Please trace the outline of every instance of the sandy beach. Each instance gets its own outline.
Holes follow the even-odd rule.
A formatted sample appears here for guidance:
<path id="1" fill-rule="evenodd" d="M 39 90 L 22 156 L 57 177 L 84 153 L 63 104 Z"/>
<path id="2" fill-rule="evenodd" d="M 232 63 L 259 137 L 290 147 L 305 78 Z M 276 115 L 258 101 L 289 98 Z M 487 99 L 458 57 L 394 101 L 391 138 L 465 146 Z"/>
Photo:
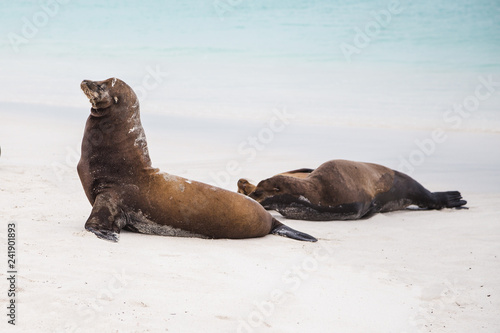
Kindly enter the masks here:
<path id="1" fill-rule="evenodd" d="M 499 5 L 497 1 L 396 0 L 339 2 L 319 0 L 241 1 L 217 0 L 104 2 L 96 0 L 29 0 L 3 3 L 0 13 L 0 200 L 0 238 L 0 304 L 3 311 L 0 332 L 237 332 L 439 333 L 500 332 L 500 62 Z M 408 174 L 432 191 L 461 191 L 469 210 L 414 211 L 410 210 L 378 214 L 367 220 L 344 222 L 319 222 L 288 220 L 272 210 L 272 214 L 283 223 L 319 238 L 317 243 L 306 243 L 271 235 L 256 239 L 234 240 L 161 237 L 122 231 L 119 243 L 105 242 L 83 228 L 91 210 L 76 171 L 84 128 L 91 104 L 80 89 L 81 80 L 103 80 L 114 76 L 133 86 L 140 100 L 142 120 L 153 165 L 168 173 L 235 191 L 239 177 L 255 182 L 291 169 L 315 168 L 327 160 L 340 159 L 377 163 Z"/>
<path id="2" fill-rule="evenodd" d="M 285 220 L 277 212 L 272 214 L 290 226 L 318 237 L 318 243 L 304 243 L 270 235 L 259 239 L 237 240 L 210 240 L 153 236 L 122 232 L 120 242 L 116 244 L 100 240 L 82 228 L 90 210 L 75 169 L 87 108 L 83 103 L 77 120 L 67 116 L 63 109 L 43 107 L 51 117 L 20 115 L 23 105 L 2 115 L 2 138 L 0 213 L 6 223 L 16 223 L 17 260 L 17 331 L 62 332 L 192 332 L 199 331 L 222 332 L 467 332 L 473 330 L 492 332 L 498 331 L 500 273 L 498 213 L 498 158 L 491 164 L 491 153 L 498 142 L 498 134 L 454 133 L 438 154 L 419 167 L 413 176 L 431 190 L 461 190 L 470 210 L 407 211 L 379 214 L 367 220 L 348 222 L 313 222 Z M 369 129 L 316 127 L 291 124 L 249 162 L 235 150 L 239 142 L 265 128 L 265 123 L 225 122 L 163 117 L 143 112 L 143 120 L 154 165 L 167 172 L 235 190 L 237 177 L 243 176 L 257 180 L 294 167 L 314 167 L 331 157 L 373 161 L 397 168 L 399 150 L 410 141 L 398 144 L 399 131 Z M 231 176 L 226 187 L 222 173 L 228 160 L 241 161 L 241 172 Z M 1 271 L 1 290 L 7 290 L 6 273 Z M 451 154 L 447 148 L 459 143 L 460 153 Z M 366 142 L 386 147 L 376 152 Z M 6 232 L 1 232 L 2 244 L 7 244 Z M 313 144 L 320 137 L 325 146 Z M 4 320 L 1 330 L 11 329 Z M 354 134 L 363 130 L 363 138 Z M 0 299 L 6 305 L 5 292 Z"/>

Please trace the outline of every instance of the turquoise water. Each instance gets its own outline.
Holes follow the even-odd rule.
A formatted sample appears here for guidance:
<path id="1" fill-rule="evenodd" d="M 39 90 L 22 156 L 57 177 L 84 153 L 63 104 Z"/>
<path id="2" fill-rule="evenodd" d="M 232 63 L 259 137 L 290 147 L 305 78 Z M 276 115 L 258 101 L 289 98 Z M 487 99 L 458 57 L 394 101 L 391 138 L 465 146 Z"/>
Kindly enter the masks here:
<path id="1" fill-rule="evenodd" d="M 0 49 L 4 57 L 14 55 L 11 32 L 30 41 L 18 45 L 19 52 L 54 57 L 78 57 L 83 54 L 96 54 L 100 56 L 151 57 L 164 57 L 190 55 L 231 55 L 243 60 L 247 58 L 285 58 L 311 62 L 345 62 L 346 58 L 339 47 L 343 43 L 354 45 L 355 27 L 364 32 L 368 23 L 379 23 L 380 31 L 373 27 L 374 35 L 366 47 L 352 57 L 353 62 L 382 62 L 439 66 L 449 68 L 498 68 L 500 64 L 500 1 L 472 0 L 449 1 L 444 0 L 404 1 L 334 1 L 304 0 L 270 1 L 246 0 L 138 1 L 130 0 L 105 2 L 93 0 L 32 1 L 3 2 L 0 17 L 2 36 Z M 32 37 L 23 35 L 23 16 L 39 30 Z M 388 19 L 380 12 L 387 11 L 393 2 L 398 11 Z M 381 25 L 373 13 L 382 15 Z"/>
<path id="2" fill-rule="evenodd" d="M 135 87 L 141 84 L 147 68 L 160 68 L 172 75 L 143 100 L 150 110 L 182 113 L 190 110 L 209 115 L 264 115 L 272 108 L 282 104 L 294 109 L 305 118 L 312 114 L 330 117 L 332 122 L 373 124 L 375 111 L 379 122 L 381 111 L 386 119 L 399 119 L 408 126 L 419 122 L 428 127 L 441 119 L 444 111 L 474 92 L 481 76 L 493 75 L 495 81 L 500 81 L 500 0 L 347 1 L 293 0 L 270 1 L 258 0 L 124 1 L 70 0 L 23 1 L 2 2 L 0 14 L 0 74 L 3 80 L 0 102 L 22 102 L 73 105 L 82 98 L 77 85 L 84 78 L 99 79 L 118 75 Z M 474 130 L 500 130 L 500 101 L 497 90 L 463 126 Z"/>

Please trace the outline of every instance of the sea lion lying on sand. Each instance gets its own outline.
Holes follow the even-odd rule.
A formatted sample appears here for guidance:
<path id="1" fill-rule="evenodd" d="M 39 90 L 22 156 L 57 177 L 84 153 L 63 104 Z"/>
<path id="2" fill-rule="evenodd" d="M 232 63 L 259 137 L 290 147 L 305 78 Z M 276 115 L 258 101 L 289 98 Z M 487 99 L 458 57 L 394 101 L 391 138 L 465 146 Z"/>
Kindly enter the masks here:
<path id="1" fill-rule="evenodd" d="M 259 182 L 257 186 L 250 184 L 245 178 L 238 181 L 239 192 L 245 194 L 259 202 L 265 209 L 274 209 L 287 218 L 319 221 L 338 220 L 352 220 L 370 217 L 377 212 L 386 212 L 404 209 L 413 204 L 424 209 L 459 208 L 467 203 L 458 191 L 438 192 L 430 192 L 416 181 L 407 175 L 380 165 L 369 163 L 356 162 L 344 160 L 332 160 L 323 164 L 316 169 L 301 169 L 277 175 Z"/>

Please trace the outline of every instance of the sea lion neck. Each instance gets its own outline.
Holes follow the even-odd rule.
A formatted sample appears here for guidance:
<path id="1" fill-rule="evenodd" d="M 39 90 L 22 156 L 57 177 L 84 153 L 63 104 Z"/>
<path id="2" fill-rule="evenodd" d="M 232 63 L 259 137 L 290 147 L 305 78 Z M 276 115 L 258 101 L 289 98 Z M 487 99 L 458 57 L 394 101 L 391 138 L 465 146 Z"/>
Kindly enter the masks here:
<path id="1" fill-rule="evenodd" d="M 286 176 L 281 175 L 277 175 L 279 176 L 274 176 L 278 178 L 277 184 L 278 183 L 291 194 L 302 193 L 303 193 L 304 189 L 310 186 L 309 182 L 310 183 L 307 179 L 303 179 Z"/>
<path id="2" fill-rule="evenodd" d="M 93 108 L 93 106 L 90 110 L 90 116 L 96 118 L 102 118 L 109 117 L 109 113 L 108 112 L 110 108 L 111 107 L 103 108 Z"/>
<path id="3" fill-rule="evenodd" d="M 278 198 L 284 195 L 286 197 L 292 197 L 296 199 L 300 199 L 304 197 L 303 194 L 306 193 L 310 193 L 308 200 L 316 200 L 319 194 L 320 189 L 318 188 L 318 184 L 311 179 L 307 178 L 300 178 L 285 176 L 279 176 L 280 178 L 279 183 L 282 187 L 278 193 L 276 197 Z"/>
<path id="4" fill-rule="evenodd" d="M 89 116 L 86 125 L 84 137 L 82 144 L 82 154 L 81 165 L 79 165 L 79 172 L 97 174 L 102 173 L 106 179 L 118 179 L 125 180 L 129 178 L 136 178 L 140 175 L 146 176 L 157 170 L 152 168 L 145 133 L 140 120 L 140 116 L 138 108 L 132 112 L 122 107 L 116 106 L 112 106 L 106 114 L 101 117 Z"/>
<path id="5" fill-rule="evenodd" d="M 140 119 L 140 111 L 137 105 L 135 110 L 129 118 L 128 118 L 124 127 L 125 128 L 127 140 L 134 141 L 133 146 L 134 147 L 129 149 L 135 149 L 141 160 L 145 169 L 151 169 L 151 160 L 149 154 L 145 132 Z"/>

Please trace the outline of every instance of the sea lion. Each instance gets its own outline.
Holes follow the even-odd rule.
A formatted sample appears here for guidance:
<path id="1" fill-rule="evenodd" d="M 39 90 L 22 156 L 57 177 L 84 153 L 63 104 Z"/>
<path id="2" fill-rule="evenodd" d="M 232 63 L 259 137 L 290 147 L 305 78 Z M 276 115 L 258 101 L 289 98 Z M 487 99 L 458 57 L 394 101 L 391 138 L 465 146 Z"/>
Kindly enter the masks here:
<path id="1" fill-rule="evenodd" d="M 103 81 L 82 81 L 81 88 L 92 104 L 83 137 L 81 157 L 77 168 L 79 176 L 88 199 L 93 207 L 90 215 L 85 224 L 85 229 L 106 240 L 118 241 L 121 229 L 149 234 L 211 238 L 231 238 L 235 239 L 260 237 L 270 233 L 305 241 L 317 241 L 314 237 L 289 228 L 275 219 L 257 202 L 242 195 L 212 186 L 162 172 L 152 167 L 147 145 L 145 133 L 140 120 L 139 100 L 133 90 L 124 82 L 116 78 L 111 78 Z"/>
<path id="2" fill-rule="evenodd" d="M 265 209 L 274 209 L 287 218 L 318 221 L 339 220 L 351 220 L 367 218 L 378 212 L 386 212 L 404 209 L 413 204 L 424 209 L 461 208 L 467 203 L 458 191 L 438 192 L 430 192 L 419 183 L 407 175 L 380 165 L 369 163 L 356 162 L 344 160 L 332 160 L 323 164 L 302 178 L 297 177 L 292 174 L 280 174 L 264 180 L 254 186 L 244 179 L 239 180 L 238 185 L 242 192 L 253 187 L 252 191 L 247 195 L 260 203 Z"/>

